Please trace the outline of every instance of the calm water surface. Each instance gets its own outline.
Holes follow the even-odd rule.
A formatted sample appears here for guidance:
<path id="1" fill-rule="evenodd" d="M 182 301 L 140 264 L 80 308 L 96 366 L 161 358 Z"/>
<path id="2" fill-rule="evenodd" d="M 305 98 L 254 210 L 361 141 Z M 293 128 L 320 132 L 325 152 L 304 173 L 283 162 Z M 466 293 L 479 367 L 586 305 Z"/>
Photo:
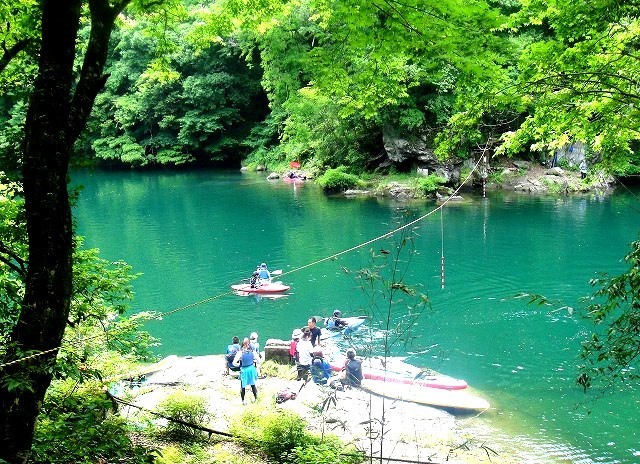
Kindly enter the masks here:
<path id="1" fill-rule="evenodd" d="M 416 244 L 418 255 L 413 258 L 406 281 L 429 294 L 433 307 L 415 328 L 416 343 L 408 348 L 409 362 L 464 379 L 490 401 L 496 410 L 482 416 L 481 421 L 506 431 L 503 439 L 522 444 L 522 462 L 640 463 L 640 399 L 637 392 L 627 391 L 593 402 L 575 386 L 577 355 L 588 328 L 577 318 L 513 297 L 521 292 L 536 293 L 578 308 L 578 299 L 590 293 L 588 280 L 601 271 L 616 274 L 626 270 L 622 259 L 640 230 L 640 203 L 632 194 L 619 192 L 610 197 L 541 198 L 501 193 L 450 206 L 420 222 Z M 370 249 L 391 248 L 385 240 L 283 277 L 293 287 L 288 297 L 274 300 L 224 295 L 229 285 L 247 277 L 257 264 L 265 260 L 271 269 L 294 270 L 385 233 L 394 227 L 400 210 L 408 210 L 416 217 L 433 210 L 433 203 L 402 204 L 372 199 L 327 198 L 312 184 L 296 186 L 280 181 L 270 182 L 258 174 L 208 172 L 147 173 L 74 171 L 73 183 L 85 185 L 76 213 L 80 233 L 86 236 L 86 246 L 100 248 L 105 259 L 126 261 L 144 275 L 136 281 L 134 311 L 151 310 L 162 312 L 189 306 L 147 326 L 162 342 L 158 354 L 198 355 L 223 352 L 230 337 L 258 330 L 262 343 L 269 338 L 289 338 L 292 329 L 305 324 L 309 315 L 327 315 L 336 307 L 349 314 L 368 306 L 366 298 L 343 269 L 357 270 L 370 264 Z M 441 288 L 441 252 L 445 257 L 445 288 Z"/>

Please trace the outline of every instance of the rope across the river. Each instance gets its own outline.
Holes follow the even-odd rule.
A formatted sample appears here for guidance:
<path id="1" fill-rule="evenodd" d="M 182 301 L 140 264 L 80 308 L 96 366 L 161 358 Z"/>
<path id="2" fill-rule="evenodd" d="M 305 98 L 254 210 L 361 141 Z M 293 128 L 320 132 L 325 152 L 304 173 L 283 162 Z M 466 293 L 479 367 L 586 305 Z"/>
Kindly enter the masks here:
<path id="1" fill-rule="evenodd" d="M 281 276 L 292 274 L 327 261 L 334 260 L 341 256 L 352 252 L 383 239 L 390 237 L 399 232 L 415 225 L 437 212 L 442 210 L 470 179 L 483 161 L 486 146 L 484 151 L 466 177 L 449 197 L 445 198 L 440 205 L 416 219 L 398 227 L 388 232 L 354 246 L 317 260 L 282 273 Z M 232 289 L 224 292 L 187 305 L 176 308 L 159 314 L 161 318 L 220 298 L 224 296 L 232 294 Z M 52 348 L 0 364 L 0 370 L 21 362 L 26 362 L 39 357 L 57 353 L 62 346 Z M 67 343 L 78 344 L 101 336 L 104 334 L 100 334 L 77 340 L 64 342 Z M 444 251 L 442 251 L 442 285 L 444 285 Z M 444 239 L 442 239 L 442 246 L 444 249 Z"/>

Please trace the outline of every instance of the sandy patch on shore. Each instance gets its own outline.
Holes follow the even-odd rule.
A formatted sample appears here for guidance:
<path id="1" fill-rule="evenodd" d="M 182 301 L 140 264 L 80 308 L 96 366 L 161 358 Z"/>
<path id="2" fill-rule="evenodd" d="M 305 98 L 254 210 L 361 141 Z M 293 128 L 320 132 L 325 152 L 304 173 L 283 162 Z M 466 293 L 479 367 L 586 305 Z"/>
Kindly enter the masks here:
<path id="1" fill-rule="evenodd" d="M 254 403 L 251 391 L 247 389 L 248 406 L 241 403 L 239 379 L 232 375 L 224 375 L 224 359 L 222 355 L 193 357 L 170 357 L 162 361 L 162 369 L 148 374 L 147 380 L 140 389 L 121 393 L 129 395 L 132 403 L 151 410 L 155 409 L 160 401 L 179 389 L 207 398 L 212 420 L 207 426 L 217 431 L 228 432 L 231 420 L 248 408 L 260 410 L 281 409 L 294 411 L 306 420 L 310 431 L 319 434 L 335 434 L 346 443 L 352 443 L 369 455 L 428 462 L 471 463 L 492 462 L 511 463 L 518 462 L 507 457 L 510 453 L 489 440 L 494 432 L 478 415 L 455 415 L 443 410 L 413 403 L 382 398 L 359 389 L 339 391 L 310 382 L 303 386 L 301 382 L 272 377 L 260 379 L 258 383 L 258 401 Z M 277 393 L 286 388 L 299 392 L 296 398 L 277 405 L 275 399 Z M 136 409 L 124 407 L 122 412 L 129 415 L 138 413 Z M 328 397 L 334 398 L 326 408 L 322 408 Z M 493 414 L 492 409 L 481 414 Z"/>

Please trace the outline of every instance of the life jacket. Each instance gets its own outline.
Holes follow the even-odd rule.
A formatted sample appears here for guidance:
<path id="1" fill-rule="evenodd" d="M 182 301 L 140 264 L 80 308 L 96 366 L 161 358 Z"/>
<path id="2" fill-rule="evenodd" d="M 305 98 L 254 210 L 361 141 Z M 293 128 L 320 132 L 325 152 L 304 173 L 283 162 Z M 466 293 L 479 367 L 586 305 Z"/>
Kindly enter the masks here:
<path id="1" fill-rule="evenodd" d="M 346 378 L 349 384 L 353 386 L 360 386 L 363 378 L 361 363 L 359 360 L 353 359 L 354 360 L 348 359 L 345 365 L 346 373 Z"/>
<path id="2" fill-rule="evenodd" d="M 248 367 L 253 365 L 254 363 L 254 353 L 251 351 L 244 351 L 242 352 L 241 363 L 241 367 Z"/>
<path id="3" fill-rule="evenodd" d="M 313 357 L 311 365 L 311 374 L 314 381 L 316 383 L 324 384 L 330 376 L 330 366 L 323 358 L 317 357 Z"/>

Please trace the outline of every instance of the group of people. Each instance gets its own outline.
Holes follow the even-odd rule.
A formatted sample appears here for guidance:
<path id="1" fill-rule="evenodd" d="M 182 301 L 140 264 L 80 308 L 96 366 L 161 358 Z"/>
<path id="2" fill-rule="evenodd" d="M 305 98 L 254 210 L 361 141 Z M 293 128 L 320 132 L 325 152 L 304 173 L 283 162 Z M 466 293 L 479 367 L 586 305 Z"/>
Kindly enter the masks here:
<path id="1" fill-rule="evenodd" d="M 309 376 L 316 384 L 327 384 L 332 374 L 332 368 L 329 362 L 324 358 L 321 343 L 321 330 L 317 325 L 316 317 L 310 317 L 305 327 L 293 331 L 289 349 L 290 361 L 296 365 L 297 375 L 297 380 L 309 381 Z M 261 355 L 257 332 L 252 332 L 249 337 L 243 339 L 241 344 L 239 338 L 235 336 L 227 347 L 225 357 L 225 374 L 232 372 L 238 372 L 241 385 L 240 394 L 242 403 L 246 404 L 246 388 L 250 387 L 256 402 L 258 394 L 256 383 Z M 341 386 L 360 386 L 362 379 L 361 361 L 356 358 L 356 351 L 350 347 L 346 352 L 347 359 L 343 370 L 344 374 L 339 380 Z M 251 285 L 259 286 L 265 281 L 269 282 L 271 277 L 266 264 L 262 263 L 254 273 L 251 280 Z M 340 318 L 341 314 L 339 310 L 335 310 L 332 316 L 324 321 L 329 330 L 340 330 L 348 323 Z"/>
<path id="2" fill-rule="evenodd" d="M 321 343 L 321 331 L 317 324 L 316 317 L 310 317 L 306 326 L 301 329 L 295 329 L 292 333 L 289 351 L 290 362 L 295 363 L 297 372 L 297 380 L 307 381 L 310 377 L 316 384 L 327 384 L 332 374 L 332 368 L 329 362 L 324 358 Z M 360 386 L 363 377 L 361 363 L 356 357 L 356 352 L 352 347 L 346 351 L 347 360 L 343 369 L 344 375 L 339 379 L 341 384 L 356 387 Z M 336 309 L 334 317 L 339 318 L 340 314 Z"/>
<path id="3" fill-rule="evenodd" d="M 231 345 L 228 345 L 225 356 L 225 373 L 228 374 L 232 371 L 240 373 L 241 390 L 240 393 L 243 404 L 246 404 L 245 396 L 246 386 L 250 387 L 254 396 L 254 401 L 257 401 L 258 392 L 257 391 L 256 381 L 258 378 L 258 365 L 261 360 L 260 346 L 258 340 L 258 334 L 253 331 L 248 338 L 244 338 L 241 345 L 238 336 L 233 336 Z"/>

